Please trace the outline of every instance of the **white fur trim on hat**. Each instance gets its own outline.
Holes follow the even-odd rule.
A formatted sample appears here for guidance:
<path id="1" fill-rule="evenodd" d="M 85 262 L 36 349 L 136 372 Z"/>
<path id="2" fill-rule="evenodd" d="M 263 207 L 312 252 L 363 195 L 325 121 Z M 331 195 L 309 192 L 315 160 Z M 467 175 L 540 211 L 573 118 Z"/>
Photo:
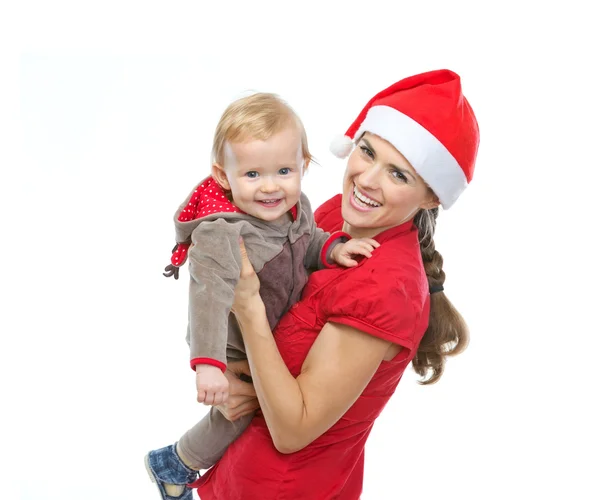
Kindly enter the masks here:
<path id="1" fill-rule="evenodd" d="M 386 106 L 373 106 L 368 113 L 354 137 L 359 137 L 365 132 L 370 132 L 384 139 L 393 145 L 410 163 L 417 172 L 430 187 L 438 197 L 444 210 L 450 208 L 468 184 L 465 174 L 456 159 L 436 137 L 421 125 L 406 115 L 393 108 Z"/>
<path id="2" fill-rule="evenodd" d="M 354 146 L 352 139 L 345 135 L 341 135 L 336 137 L 331 141 L 330 146 L 330 151 L 337 157 L 342 159 L 348 157 L 352 151 Z"/>

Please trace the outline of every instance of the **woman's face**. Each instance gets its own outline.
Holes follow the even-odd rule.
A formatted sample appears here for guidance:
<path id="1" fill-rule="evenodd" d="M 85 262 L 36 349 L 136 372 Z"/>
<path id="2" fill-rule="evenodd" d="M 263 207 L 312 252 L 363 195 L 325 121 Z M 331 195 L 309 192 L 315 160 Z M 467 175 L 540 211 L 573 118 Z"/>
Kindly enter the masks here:
<path id="1" fill-rule="evenodd" d="M 412 218 L 421 209 L 429 209 L 439 205 L 438 199 L 402 154 L 388 142 L 373 134 L 365 133 L 349 158 L 344 178 L 342 208 L 342 215 L 345 221 L 344 230 L 354 237 L 372 237 L 385 230 L 398 225 Z"/>

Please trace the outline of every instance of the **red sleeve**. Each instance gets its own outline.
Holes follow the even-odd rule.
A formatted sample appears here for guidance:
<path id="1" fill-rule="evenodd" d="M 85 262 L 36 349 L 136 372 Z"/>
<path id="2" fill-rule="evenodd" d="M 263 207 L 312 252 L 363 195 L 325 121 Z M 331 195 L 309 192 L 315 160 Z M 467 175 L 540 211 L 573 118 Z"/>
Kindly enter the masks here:
<path id="1" fill-rule="evenodd" d="M 322 264 L 324 268 L 335 268 L 339 266 L 334 262 L 330 262 L 330 253 L 333 248 L 334 244 L 341 244 L 346 242 L 352 239 L 350 235 L 342 231 L 336 231 L 330 235 L 324 244 L 321 251 L 320 258 Z"/>
<path id="2" fill-rule="evenodd" d="M 412 352 L 417 346 L 416 332 L 418 323 L 418 318 L 402 280 L 386 266 L 377 267 L 368 265 L 364 265 L 345 272 L 345 276 L 339 280 L 332 292 L 324 296 L 320 306 L 321 318 L 326 322 L 338 323 L 350 326 L 364 332 L 400 345 Z"/>

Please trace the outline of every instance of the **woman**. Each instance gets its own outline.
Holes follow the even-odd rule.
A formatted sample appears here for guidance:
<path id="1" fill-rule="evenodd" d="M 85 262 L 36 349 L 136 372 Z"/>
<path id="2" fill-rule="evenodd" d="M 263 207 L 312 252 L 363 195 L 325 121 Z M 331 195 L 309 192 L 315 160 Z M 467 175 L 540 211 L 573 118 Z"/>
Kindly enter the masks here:
<path id="1" fill-rule="evenodd" d="M 330 199 L 315 213 L 318 224 L 326 231 L 344 230 L 351 237 L 372 237 L 381 245 L 356 267 L 328 269 L 312 273 L 301 300 L 281 319 L 273 334 L 270 330 L 260 297 L 258 279 L 246 258 L 233 307 L 244 336 L 253 383 L 262 413 L 227 451 L 220 461 L 194 484 L 203 500 L 359 499 L 362 488 L 364 447 L 373 424 L 394 391 L 409 362 L 428 384 L 437 381 L 443 372 L 445 356 L 462 351 L 468 338 L 464 321 L 443 294 L 442 258 L 434 248 L 433 236 L 439 204 L 448 209 L 471 180 L 479 141 L 478 125 L 469 104 L 463 96 L 458 74 L 442 69 L 401 80 L 371 99 L 346 134 L 345 143 L 335 151 L 341 157 L 350 155 L 343 183 L 343 194 Z M 229 418 L 233 419 L 255 407 L 250 396 Z M 232 395 L 230 407 L 237 402 Z"/>

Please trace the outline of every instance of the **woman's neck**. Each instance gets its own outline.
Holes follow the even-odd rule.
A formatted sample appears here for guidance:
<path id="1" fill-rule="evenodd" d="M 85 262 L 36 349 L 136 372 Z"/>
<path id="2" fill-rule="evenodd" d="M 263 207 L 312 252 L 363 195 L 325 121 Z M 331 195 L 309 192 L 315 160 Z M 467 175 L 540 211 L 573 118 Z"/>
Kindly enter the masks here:
<path id="1" fill-rule="evenodd" d="M 379 234 L 393 227 L 397 227 L 405 224 L 408 220 L 413 221 L 414 217 L 412 217 L 399 224 L 387 227 L 367 228 L 358 228 L 351 226 L 348 222 L 344 221 L 342 228 L 342 232 L 343 231 L 348 234 L 353 238 L 373 238 Z"/>
<path id="2" fill-rule="evenodd" d="M 348 222 L 344 221 L 342 229 L 345 233 L 349 234 L 353 238 L 372 238 L 387 228 L 358 228 L 351 226 Z"/>

